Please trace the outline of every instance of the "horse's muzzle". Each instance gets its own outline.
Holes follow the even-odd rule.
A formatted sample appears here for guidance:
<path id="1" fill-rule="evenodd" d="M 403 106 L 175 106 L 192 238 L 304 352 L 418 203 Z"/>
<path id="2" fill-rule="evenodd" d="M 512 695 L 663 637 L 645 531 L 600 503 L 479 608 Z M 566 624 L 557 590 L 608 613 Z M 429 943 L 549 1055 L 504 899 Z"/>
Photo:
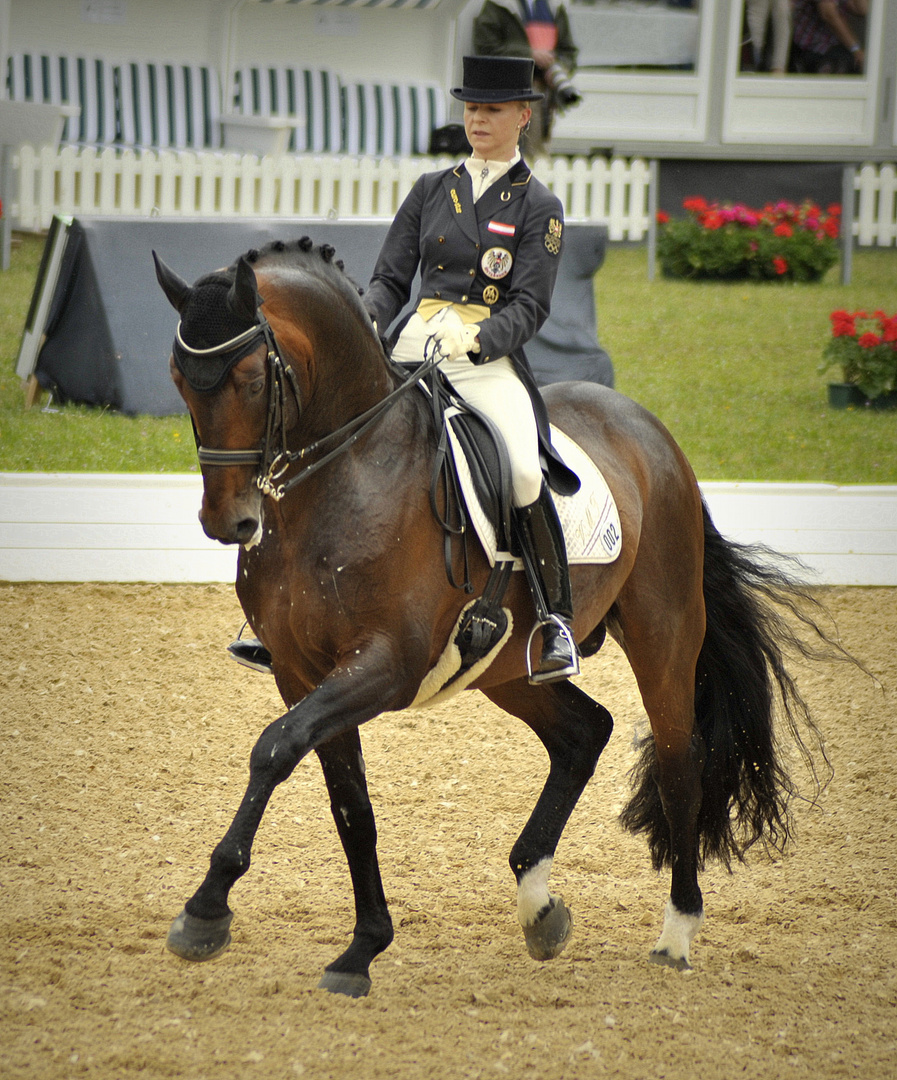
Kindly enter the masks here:
<path id="1" fill-rule="evenodd" d="M 260 493 L 253 493 L 242 497 L 221 502 L 211 500 L 206 492 L 199 515 L 199 520 L 207 536 L 224 544 L 239 544 L 251 546 L 260 539 L 262 519 L 262 502 Z"/>

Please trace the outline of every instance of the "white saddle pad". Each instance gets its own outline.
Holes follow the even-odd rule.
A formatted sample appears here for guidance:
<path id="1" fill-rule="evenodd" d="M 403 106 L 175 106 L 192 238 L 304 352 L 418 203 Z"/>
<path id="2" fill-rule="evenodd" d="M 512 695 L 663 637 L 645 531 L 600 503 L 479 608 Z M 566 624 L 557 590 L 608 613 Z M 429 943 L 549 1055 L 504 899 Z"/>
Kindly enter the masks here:
<path id="1" fill-rule="evenodd" d="M 553 495 L 566 540 L 568 561 L 572 564 L 600 564 L 613 562 L 619 555 L 622 544 L 621 524 L 616 504 L 603 476 L 581 447 L 557 428 L 552 427 L 552 442 L 565 463 L 581 480 L 580 490 L 572 496 Z M 494 527 L 481 506 L 475 491 L 472 476 L 462 448 L 449 424 L 450 442 L 460 481 L 472 522 L 491 564 L 511 557 L 508 553 L 498 551 Z"/>

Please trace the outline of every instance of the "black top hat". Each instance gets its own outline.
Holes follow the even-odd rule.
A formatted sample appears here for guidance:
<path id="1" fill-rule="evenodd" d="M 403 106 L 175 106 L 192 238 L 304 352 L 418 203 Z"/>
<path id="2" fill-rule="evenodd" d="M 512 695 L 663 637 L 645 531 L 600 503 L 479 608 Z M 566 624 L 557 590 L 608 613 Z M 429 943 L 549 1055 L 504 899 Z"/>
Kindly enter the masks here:
<path id="1" fill-rule="evenodd" d="M 515 101 L 540 101 L 544 95 L 532 89 L 534 62 L 530 58 L 465 56 L 463 60 L 463 87 L 450 90 L 452 96 L 461 101 L 479 103 L 501 103 Z"/>

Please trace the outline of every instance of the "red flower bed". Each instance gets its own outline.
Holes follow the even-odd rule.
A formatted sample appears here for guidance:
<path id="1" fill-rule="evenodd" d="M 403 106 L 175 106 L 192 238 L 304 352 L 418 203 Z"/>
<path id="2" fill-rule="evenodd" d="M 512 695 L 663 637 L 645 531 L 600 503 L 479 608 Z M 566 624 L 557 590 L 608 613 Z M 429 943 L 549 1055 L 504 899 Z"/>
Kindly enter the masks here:
<path id="1" fill-rule="evenodd" d="M 824 210 L 810 201 L 798 205 L 785 202 L 771 203 L 758 210 L 742 204 L 722 205 L 697 196 L 683 200 L 686 218 L 672 219 L 666 214 L 658 214 L 660 229 L 658 252 L 664 272 L 670 276 L 692 278 L 816 281 L 838 260 L 837 239 L 840 232 L 840 206 L 833 205 Z"/>

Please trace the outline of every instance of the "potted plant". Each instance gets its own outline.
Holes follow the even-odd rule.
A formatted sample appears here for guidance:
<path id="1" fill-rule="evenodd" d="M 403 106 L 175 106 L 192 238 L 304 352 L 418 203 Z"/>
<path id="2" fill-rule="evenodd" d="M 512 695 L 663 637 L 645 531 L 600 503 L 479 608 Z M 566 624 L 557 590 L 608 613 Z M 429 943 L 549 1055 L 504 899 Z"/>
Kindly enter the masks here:
<path id="1" fill-rule="evenodd" d="M 834 407 L 844 408 L 850 405 L 865 405 L 875 408 L 897 408 L 897 314 L 890 316 L 879 310 L 869 316 L 865 311 L 851 312 L 838 310 L 831 313 L 832 335 L 826 346 L 819 370 L 823 373 L 833 367 L 840 368 L 841 382 L 828 384 L 829 401 Z"/>
<path id="2" fill-rule="evenodd" d="M 769 203 L 761 211 L 741 204 L 725 205 L 710 203 L 700 197 L 693 197 L 683 201 L 687 217 L 672 219 L 664 212 L 659 213 L 658 254 L 663 272 L 668 276 L 692 279 L 779 281 L 819 281 L 838 258 L 837 238 L 840 230 L 840 207 L 834 204 L 824 211 L 810 201 L 798 205 L 786 202 Z"/>

